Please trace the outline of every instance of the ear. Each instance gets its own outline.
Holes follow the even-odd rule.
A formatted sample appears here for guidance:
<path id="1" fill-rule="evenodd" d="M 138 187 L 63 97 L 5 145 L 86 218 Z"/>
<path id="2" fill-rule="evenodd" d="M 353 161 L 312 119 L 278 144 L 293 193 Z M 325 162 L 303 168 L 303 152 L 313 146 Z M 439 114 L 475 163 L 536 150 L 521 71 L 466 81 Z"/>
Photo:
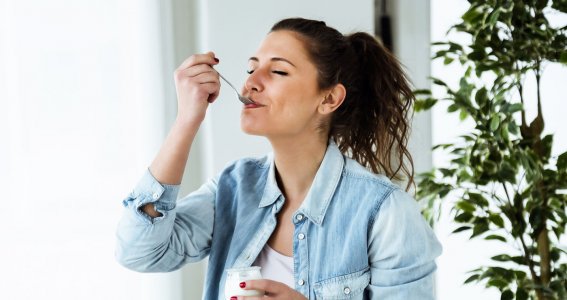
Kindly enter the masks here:
<path id="1" fill-rule="evenodd" d="M 325 92 L 323 99 L 319 105 L 318 110 L 319 113 L 325 115 L 329 114 L 335 111 L 343 102 L 346 96 L 346 89 L 341 83 L 337 84 L 331 89 Z"/>

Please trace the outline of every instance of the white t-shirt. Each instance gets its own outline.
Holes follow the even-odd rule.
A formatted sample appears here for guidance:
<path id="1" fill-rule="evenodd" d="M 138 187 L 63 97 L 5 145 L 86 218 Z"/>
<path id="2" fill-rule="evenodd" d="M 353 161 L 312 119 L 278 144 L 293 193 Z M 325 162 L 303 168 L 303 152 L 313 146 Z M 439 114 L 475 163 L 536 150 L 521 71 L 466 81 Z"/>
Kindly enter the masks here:
<path id="1" fill-rule="evenodd" d="M 293 257 L 289 257 L 279 253 L 266 244 L 253 264 L 253 266 L 261 266 L 261 273 L 263 278 L 281 282 L 292 288 L 295 287 L 293 275 Z"/>

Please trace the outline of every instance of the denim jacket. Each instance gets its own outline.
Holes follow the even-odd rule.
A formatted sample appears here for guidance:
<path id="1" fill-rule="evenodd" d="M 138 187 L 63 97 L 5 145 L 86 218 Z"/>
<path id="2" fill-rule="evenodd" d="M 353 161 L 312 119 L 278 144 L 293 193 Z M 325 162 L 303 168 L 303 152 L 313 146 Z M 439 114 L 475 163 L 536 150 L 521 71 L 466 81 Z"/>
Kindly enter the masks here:
<path id="1" fill-rule="evenodd" d="M 431 229 L 421 215 L 416 201 L 385 177 L 370 172 L 353 160 L 343 156 L 336 145 L 331 142 L 304 202 L 294 214 L 293 252 L 295 289 L 310 299 L 342 299 L 423 300 L 434 299 L 434 273 L 436 269 L 435 258 L 441 254 L 441 247 Z M 276 216 L 286 201 L 276 182 L 273 154 L 261 158 L 241 159 L 228 166 L 219 176 L 206 183 L 196 191 L 177 201 L 178 186 L 160 184 L 148 171 L 123 203 L 126 208 L 117 230 L 116 259 L 125 267 L 142 272 L 166 272 L 181 268 L 185 263 L 198 261 L 209 256 L 203 299 L 224 299 L 225 270 L 229 268 L 251 266 L 276 227 Z M 155 207 L 163 216 L 152 219 L 141 211 L 140 207 L 147 203 L 154 203 Z"/>

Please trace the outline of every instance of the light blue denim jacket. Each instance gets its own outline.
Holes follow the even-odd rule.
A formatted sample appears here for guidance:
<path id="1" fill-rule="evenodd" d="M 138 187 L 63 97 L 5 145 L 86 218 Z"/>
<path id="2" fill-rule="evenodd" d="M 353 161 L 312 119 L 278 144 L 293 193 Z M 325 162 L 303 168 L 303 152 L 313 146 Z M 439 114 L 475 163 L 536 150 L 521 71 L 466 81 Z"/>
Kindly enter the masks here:
<path id="1" fill-rule="evenodd" d="M 441 252 L 441 247 L 432 231 L 421 215 L 416 201 L 385 177 L 373 174 L 353 160 L 343 156 L 336 145 L 331 142 L 306 198 L 293 217 L 294 230 L 293 247 L 295 289 L 310 299 L 342 299 L 423 300 L 434 299 L 434 274 L 436 267 L 434 260 Z M 181 268 L 185 263 L 198 261 L 210 256 L 203 299 L 224 299 L 225 268 L 251 266 L 276 227 L 276 215 L 286 201 L 276 183 L 273 154 L 260 159 L 241 159 L 230 165 L 216 178 L 206 183 L 196 191 L 177 201 L 178 186 L 160 184 L 148 171 L 123 203 L 127 207 L 117 230 L 116 259 L 125 267 L 142 272 L 166 272 Z M 153 203 L 163 216 L 152 219 L 138 209 L 146 203 Z"/>

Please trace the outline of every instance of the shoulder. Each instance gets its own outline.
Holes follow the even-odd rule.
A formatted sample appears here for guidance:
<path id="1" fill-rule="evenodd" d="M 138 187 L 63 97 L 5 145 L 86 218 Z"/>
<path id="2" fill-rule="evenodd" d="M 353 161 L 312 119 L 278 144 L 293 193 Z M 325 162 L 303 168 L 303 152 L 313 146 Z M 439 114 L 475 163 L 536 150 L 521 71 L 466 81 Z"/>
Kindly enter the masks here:
<path id="1" fill-rule="evenodd" d="M 234 187 L 238 186 L 242 182 L 264 182 L 266 178 L 273 160 L 272 157 L 273 157 L 272 152 L 261 157 L 248 157 L 235 160 L 227 164 L 216 177 L 219 184 L 224 186 L 228 184 L 229 186 Z"/>
<path id="2" fill-rule="evenodd" d="M 377 174 L 373 173 L 353 159 L 346 157 L 345 158 L 344 177 L 349 179 L 353 179 L 368 183 L 376 188 L 395 189 L 399 189 L 399 186 L 394 183 L 386 176 L 381 174 Z"/>
<path id="3" fill-rule="evenodd" d="M 387 176 L 380 174 L 376 174 L 370 171 L 361 165 L 355 160 L 345 157 L 345 164 L 343 172 L 343 180 L 342 184 L 350 187 L 349 190 L 358 190 L 358 193 L 362 193 L 368 196 L 374 195 L 376 197 L 366 197 L 373 200 L 375 204 L 380 205 L 386 199 L 390 197 L 392 193 L 402 191 L 400 187 L 389 179 Z"/>
<path id="4" fill-rule="evenodd" d="M 253 172 L 260 171 L 264 171 L 269 169 L 272 159 L 272 154 L 270 153 L 260 157 L 248 157 L 242 158 L 229 162 L 224 168 L 221 172 L 221 175 L 226 174 L 236 174 Z"/>

